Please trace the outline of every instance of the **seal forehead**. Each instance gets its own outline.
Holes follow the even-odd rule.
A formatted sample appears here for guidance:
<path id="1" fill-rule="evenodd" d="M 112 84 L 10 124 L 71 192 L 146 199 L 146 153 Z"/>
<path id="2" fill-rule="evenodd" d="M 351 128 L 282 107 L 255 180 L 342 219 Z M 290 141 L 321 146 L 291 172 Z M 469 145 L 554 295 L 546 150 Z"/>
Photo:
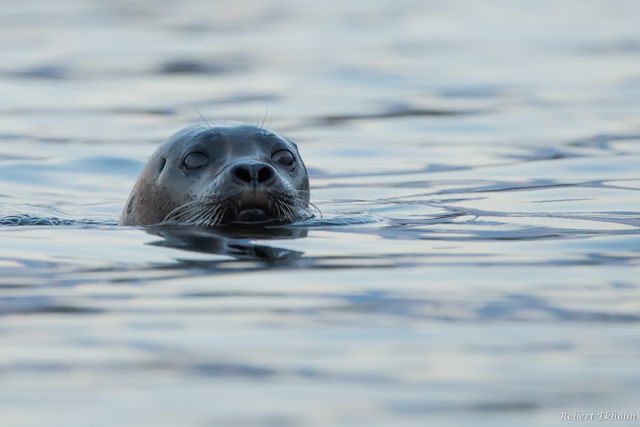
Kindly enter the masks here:
<path id="1" fill-rule="evenodd" d="M 263 138 L 282 141 L 289 142 L 287 139 L 270 130 L 261 128 L 258 128 L 253 134 L 257 136 Z"/>
<path id="2" fill-rule="evenodd" d="M 255 136 L 286 140 L 286 139 L 271 130 L 241 122 L 235 121 L 214 121 L 204 124 L 200 124 L 192 125 L 177 132 L 170 137 L 169 140 L 184 140 L 195 139 L 199 137 L 214 136 L 222 135 L 229 136 L 239 136 L 250 137 Z"/>
<path id="3" fill-rule="evenodd" d="M 257 143 L 271 141 L 273 142 L 278 141 L 288 143 L 289 141 L 281 136 L 270 130 L 247 124 L 240 123 L 232 126 L 214 127 L 210 129 L 202 130 L 201 134 L 206 137 L 212 136 L 210 137 L 223 136 L 229 138 L 236 142 L 249 141 L 255 142 Z"/>

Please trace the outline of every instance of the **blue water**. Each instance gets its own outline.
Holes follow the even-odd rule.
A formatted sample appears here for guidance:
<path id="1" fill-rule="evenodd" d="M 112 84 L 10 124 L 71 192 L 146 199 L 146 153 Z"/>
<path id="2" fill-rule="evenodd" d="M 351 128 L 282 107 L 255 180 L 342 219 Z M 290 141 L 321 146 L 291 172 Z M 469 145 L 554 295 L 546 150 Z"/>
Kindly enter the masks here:
<path id="1" fill-rule="evenodd" d="M 452 1 L 302 2 L 286 0 L 225 3 L 200 0 L 145 2 L 40 1 L 6 2 L 0 10 L 0 341 L 0 425 L 4 426 L 328 426 L 413 426 L 436 425 L 539 426 L 566 425 L 561 413 L 614 411 L 640 415 L 640 332 L 640 28 L 640 3 L 633 1 Z M 199 117 L 262 123 L 296 141 L 311 175 L 312 199 L 323 215 L 303 224 L 251 235 L 229 235 L 219 231 L 170 227 L 117 227 L 116 221 L 137 175 L 156 146 L 178 129 L 203 120 Z"/>

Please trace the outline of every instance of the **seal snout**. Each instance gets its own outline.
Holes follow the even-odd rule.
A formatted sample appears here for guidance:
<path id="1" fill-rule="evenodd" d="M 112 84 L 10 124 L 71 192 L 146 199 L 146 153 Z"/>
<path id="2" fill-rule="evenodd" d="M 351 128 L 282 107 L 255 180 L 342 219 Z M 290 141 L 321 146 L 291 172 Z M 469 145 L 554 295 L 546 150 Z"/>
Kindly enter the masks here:
<path id="1" fill-rule="evenodd" d="M 275 171 L 269 164 L 261 162 L 246 162 L 235 165 L 231 169 L 231 176 L 233 181 L 237 184 L 242 186 L 271 185 L 275 180 Z"/>

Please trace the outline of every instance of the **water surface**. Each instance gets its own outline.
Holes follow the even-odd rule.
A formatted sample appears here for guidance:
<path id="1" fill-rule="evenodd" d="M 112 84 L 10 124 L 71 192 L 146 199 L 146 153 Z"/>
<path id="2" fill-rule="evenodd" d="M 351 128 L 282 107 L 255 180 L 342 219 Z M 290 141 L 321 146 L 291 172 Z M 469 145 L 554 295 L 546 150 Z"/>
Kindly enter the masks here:
<path id="1" fill-rule="evenodd" d="M 65 2 L 9 2 L 0 12 L 0 218 L 0 418 L 3 426 L 110 426 L 115 425 L 196 426 L 559 425 L 562 411 L 639 413 L 640 231 L 640 6 L 634 1 L 497 1 L 259 2 Z M 324 215 L 310 223 L 254 236 L 235 236 L 195 229 L 117 227 L 116 221 L 133 183 L 151 152 L 171 133 L 202 118 L 263 123 L 296 141 L 310 171 L 313 201 Z"/>

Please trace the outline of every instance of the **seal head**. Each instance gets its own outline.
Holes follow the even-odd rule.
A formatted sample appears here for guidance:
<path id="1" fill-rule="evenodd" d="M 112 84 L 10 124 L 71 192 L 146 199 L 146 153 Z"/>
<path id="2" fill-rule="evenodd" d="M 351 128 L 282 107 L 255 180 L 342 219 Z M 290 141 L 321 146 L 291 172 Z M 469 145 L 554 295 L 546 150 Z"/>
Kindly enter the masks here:
<path id="1" fill-rule="evenodd" d="M 154 152 L 135 184 L 120 218 L 120 225 L 147 225 L 161 223 L 169 223 L 207 227 L 222 227 L 236 225 L 284 224 L 312 217 L 309 207 L 309 184 L 307 171 L 294 143 L 272 131 L 239 122 L 211 122 L 208 127 L 196 125 L 185 128 L 173 135 Z"/>

